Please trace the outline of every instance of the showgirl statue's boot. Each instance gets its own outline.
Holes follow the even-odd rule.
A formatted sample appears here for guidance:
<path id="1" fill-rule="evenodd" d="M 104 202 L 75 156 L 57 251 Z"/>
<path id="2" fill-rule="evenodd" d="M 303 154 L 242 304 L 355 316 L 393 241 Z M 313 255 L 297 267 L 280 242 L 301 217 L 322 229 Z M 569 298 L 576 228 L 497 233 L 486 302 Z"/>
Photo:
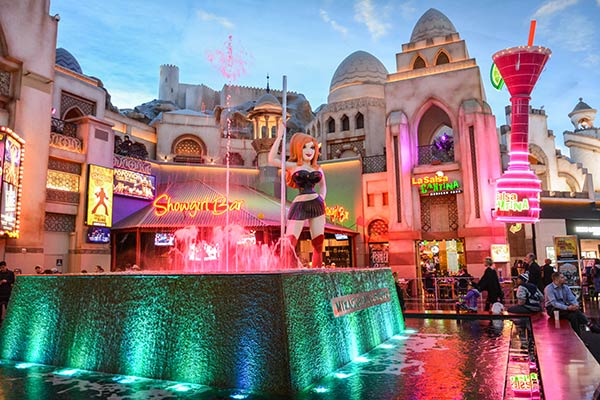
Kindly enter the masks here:
<path id="1" fill-rule="evenodd" d="M 323 263 L 322 254 L 323 251 L 324 235 L 319 235 L 311 240 L 313 248 L 312 265 L 313 268 L 318 268 L 322 267 Z"/>

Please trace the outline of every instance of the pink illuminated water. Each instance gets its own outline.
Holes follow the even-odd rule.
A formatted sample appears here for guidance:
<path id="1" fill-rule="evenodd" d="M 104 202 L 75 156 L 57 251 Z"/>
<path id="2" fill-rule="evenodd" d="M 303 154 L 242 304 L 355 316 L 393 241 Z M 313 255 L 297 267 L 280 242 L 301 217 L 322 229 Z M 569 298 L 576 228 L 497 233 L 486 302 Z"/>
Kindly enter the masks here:
<path id="1" fill-rule="evenodd" d="M 273 245 L 257 242 L 253 232 L 237 225 L 230 225 L 226 227 L 214 227 L 212 240 L 207 241 L 198 238 L 198 228 L 192 226 L 180 229 L 175 232 L 175 242 L 171 252 L 171 263 L 170 270 L 188 273 L 221 273 L 262 272 L 277 271 L 302 268 L 302 263 L 296 255 L 291 243 L 285 238 L 278 241 Z M 283 252 L 279 249 L 283 245 Z"/>

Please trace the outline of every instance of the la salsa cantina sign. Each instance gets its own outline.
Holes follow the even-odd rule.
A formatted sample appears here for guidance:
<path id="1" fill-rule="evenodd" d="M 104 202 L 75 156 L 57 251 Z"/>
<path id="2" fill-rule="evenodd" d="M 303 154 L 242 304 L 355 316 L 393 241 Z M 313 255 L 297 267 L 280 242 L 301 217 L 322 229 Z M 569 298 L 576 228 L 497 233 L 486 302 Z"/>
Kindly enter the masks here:
<path id="1" fill-rule="evenodd" d="M 230 200 L 228 203 L 225 197 L 221 196 L 211 199 L 206 198 L 189 201 L 175 201 L 166 193 L 157 197 L 153 203 L 155 216 L 161 217 L 169 213 L 176 212 L 186 213 L 192 218 L 196 216 L 198 212 L 210 212 L 214 215 L 221 215 L 228 211 L 240 211 L 244 200 Z"/>
<path id="2" fill-rule="evenodd" d="M 453 194 L 462 193 L 462 189 L 459 184 L 458 180 L 452 180 L 441 171 L 437 171 L 435 175 L 422 177 L 412 177 L 411 184 L 420 188 L 420 194 L 423 196 L 436 196 Z"/>

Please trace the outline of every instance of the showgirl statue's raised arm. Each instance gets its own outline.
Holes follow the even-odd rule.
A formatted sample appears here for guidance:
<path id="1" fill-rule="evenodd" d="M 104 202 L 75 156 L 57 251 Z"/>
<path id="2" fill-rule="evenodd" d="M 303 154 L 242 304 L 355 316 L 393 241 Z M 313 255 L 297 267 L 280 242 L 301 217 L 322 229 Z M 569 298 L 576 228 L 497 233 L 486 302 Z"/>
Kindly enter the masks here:
<path id="1" fill-rule="evenodd" d="M 317 164 L 319 149 L 316 139 L 304 133 L 298 132 L 293 135 L 290 141 L 290 157 L 285 163 L 285 177 L 287 186 L 298 189 L 298 193 L 292 202 L 288 214 L 285 234 L 294 249 L 306 220 L 309 224 L 313 250 L 312 267 L 321 267 L 323 263 L 322 256 L 324 237 L 324 231 L 326 218 L 325 211 L 326 181 L 322 168 Z M 284 133 L 284 126 L 280 123 L 277 133 L 277 137 L 268 155 L 268 161 L 270 165 L 280 167 L 281 163 L 278 153 Z"/>

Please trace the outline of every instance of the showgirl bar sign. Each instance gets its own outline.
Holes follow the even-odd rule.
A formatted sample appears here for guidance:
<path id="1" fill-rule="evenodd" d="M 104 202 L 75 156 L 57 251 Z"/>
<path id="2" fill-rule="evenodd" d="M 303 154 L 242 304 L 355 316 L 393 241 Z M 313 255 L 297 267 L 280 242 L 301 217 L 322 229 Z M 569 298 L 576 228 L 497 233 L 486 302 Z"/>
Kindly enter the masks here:
<path id="1" fill-rule="evenodd" d="M 187 201 L 183 202 L 173 201 L 171 197 L 167 194 L 162 194 L 156 198 L 153 203 L 155 216 L 161 217 L 172 212 L 181 212 L 186 213 L 192 218 L 196 216 L 198 212 L 202 212 L 206 211 L 210 212 L 214 215 L 221 215 L 228 211 L 240 211 L 244 200 L 231 200 L 227 203 L 226 198 L 221 196 L 211 199 L 200 199 L 192 201 Z"/>

